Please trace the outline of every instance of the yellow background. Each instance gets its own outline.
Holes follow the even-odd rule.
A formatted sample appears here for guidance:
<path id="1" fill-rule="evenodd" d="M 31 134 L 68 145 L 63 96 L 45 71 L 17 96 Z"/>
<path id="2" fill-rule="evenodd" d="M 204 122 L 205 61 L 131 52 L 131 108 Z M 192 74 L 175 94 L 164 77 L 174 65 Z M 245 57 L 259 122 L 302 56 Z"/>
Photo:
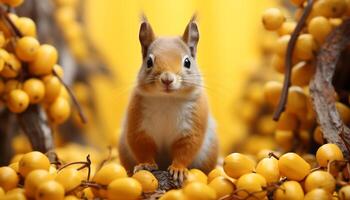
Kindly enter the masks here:
<path id="1" fill-rule="evenodd" d="M 134 85 L 137 72 L 141 63 L 140 45 L 138 40 L 139 16 L 142 11 L 146 14 L 153 28 L 157 35 L 178 35 L 183 33 L 186 25 L 193 13 L 197 11 L 200 34 L 200 40 L 198 50 L 198 61 L 202 71 L 210 99 L 212 112 L 216 119 L 223 152 L 230 150 L 232 142 L 241 134 L 241 126 L 234 118 L 233 105 L 240 93 L 244 79 L 246 69 L 257 61 L 259 57 L 259 45 L 262 29 L 260 21 L 261 14 L 264 9 L 277 3 L 273 0 L 98 0 L 87 0 L 87 19 L 89 30 L 94 41 L 106 57 L 116 76 L 115 84 L 102 80 L 95 81 L 98 97 L 103 96 L 97 105 L 101 108 L 108 134 L 99 136 L 107 139 L 108 143 L 115 144 L 119 133 L 120 124 L 125 111 L 131 89 Z"/>

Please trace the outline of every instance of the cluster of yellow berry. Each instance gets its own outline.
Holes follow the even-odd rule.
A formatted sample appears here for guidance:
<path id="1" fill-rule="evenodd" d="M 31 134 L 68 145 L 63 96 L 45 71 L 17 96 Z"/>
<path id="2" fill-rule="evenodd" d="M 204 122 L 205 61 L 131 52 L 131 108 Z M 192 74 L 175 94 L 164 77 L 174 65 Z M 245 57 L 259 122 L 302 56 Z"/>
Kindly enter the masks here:
<path id="1" fill-rule="evenodd" d="M 266 101 L 264 95 L 264 84 L 275 77 L 272 70 L 264 65 L 262 60 L 261 65 L 253 66 L 254 71 L 247 74 L 249 78 L 244 87 L 243 93 L 239 101 L 235 103 L 235 114 L 243 127 L 240 132 L 242 137 L 237 140 L 234 150 L 246 154 L 255 154 L 264 149 L 269 149 L 269 151 L 276 148 L 276 143 L 273 136 L 276 128 L 276 123 L 273 119 L 272 114 L 272 109 Z"/>
<path id="2" fill-rule="evenodd" d="M 350 186 L 345 180 L 349 179 L 349 173 L 342 153 L 336 145 L 328 143 L 321 146 L 313 159 L 304 159 L 295 153 L 289 152 L 279 156 L 271 153 L 260 158 L 252 157 L 239 153 L 232 153 L 225 158 L 223 166 L 218 166 L 207 175 L 198 169 L 191 169 L 181 189 L 170 190 L 160 197 L 160 200 L 190 200 L 243 199 L 251 200 L 256 199 L 267 199 L 271 197 L 277 200 L 318 200 L 322 199 L 329 200 L 335 198 L 342 200 L 350 200 Z M 10 164 L 0 168 L 0 199 L 23 199 L 52 200 L 70 200 L 82 198 L 91 199 L 95 198 L 119 200 L 135 200 L 142 199 L 147 194 L 151 194 L 158 191 L 159 185 L 157 178 L 150 171 L 140 170 L 129 177 L 125 169 L 116 161 L 105 162 L 100 168 L 92 172 L 85 162 L 77 162 L 69 163 L 58 168 L 56 164 L 50 164 L 49 159 L 42 153 L 34 151 L 21 155 L 15 155 Z M 93 176 L 89 181 L 90 172 Z M 84 166 L 78 168 L 77 164 Z"/>
<path id="3" fill-rule="evenodd" d="M 88 53 L 88 49 L 83 31 L 82 25 L 78 22 L 77 18 L 78 18 L 76 10 L 79 4 L 79 0 L 55 0 L 56 5 L 55 16 L 55 20 L 63 34 L 64 37 L 74 57 L 79 61 L 86 59 Z"/>
<path id="4" fill-rule="evenodd" d="M 293 53 L 292 61 L 293 65 L 291 73 L 291 86 L 289 89 L 285 112 L 281 116 L 277 124 L 275 135 L 275 140 L 285 151 L 289 151 L 293 149 L 293 144 L 301 142 L 306 147 L 312 139 L 319 144 L 324 144 L 323 134 L 321 128 L 317 125 L 315 112 L 312 105 L 309 88 L 309 83 L 315 73 L 316 55 L 329 34 L 333 29 L 341 24 L 344 20 L 350 16 L 350 1 L 346 0 L 317 0 L 313 4 L 310 14 L 306 20 L 306 24 L 298 38 Z M 277 36 L 274 47 L 274 52 L 270 62 L 275 71 L 281 73 L 285 73 L 285 60 L 288 44 L 295 29 L 298 21 L 301 17 L 301 13 L 306 9 L 308 3 L 304 0 L 291 0 L 291 2 L 298 7 L 294 17 L 288 17 L 284 12 L 277 8 L 272 8 L 268 9 L 263 13 L 262 20 L 264 26 L 266 30 L 273 31 Z M 270 81 L 265 84 L 264 91 L 267 102 L 275 109 L 278 105 L 283 88 L 283 84 L 279 81 Z M 350 125 L 350 97 L 340 97 L 338 93 L 336 108 L 345 124 Z M 298 137 L 298 141 L 294 140 Z"/>
<path id="5" fill-rule="evenodd" d="M 14 113 L 22 113 L 32 104 L 41 104 L 45 109 L 51 122 L 55 124 L 61 124 L 70 116 L 70 108 L 69 97 L 66 90 L 62 85 L 62 81 L 63 71 L 62 67 L 57 64 L 58 54 L 56 48 L 48 44 L 40 44 L 36 37 L 36 24 L 29 18 L 23 17 L 19 17 L 15 14 L 6 12 L 4 6 L 18 6 L 24 1 L 6 0 L 1 0 L 0 3 L 2 7 L 0 26 L 0 93 L 1 99 L 6 105 L 9 110 Z"/>

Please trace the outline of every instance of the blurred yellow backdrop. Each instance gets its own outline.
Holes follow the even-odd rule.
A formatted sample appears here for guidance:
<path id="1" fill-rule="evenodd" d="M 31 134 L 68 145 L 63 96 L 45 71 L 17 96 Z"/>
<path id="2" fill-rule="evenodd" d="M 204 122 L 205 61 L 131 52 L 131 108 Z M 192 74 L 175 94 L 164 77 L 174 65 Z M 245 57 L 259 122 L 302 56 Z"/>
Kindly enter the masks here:
<path id="1" fill-rule="evenodd" d="M 116 75 L 116 81 L 115 85 L 103 80 L 95 80 L 95 86 L 99 97 L 103 96 L 97 105 L 101 108 L 108 135 L 101 135 L 109 144 L 115 144 L 119 133 L 120 124 L 126 108 L 130 92 L 135 82 L 136 75 L 141 63 L 140 45 L 138 40 L 139 18 L 141 11 L 146 14 L 156 34 L 161 35 L 181 35 L 192 14 L 197 11 L 200 34 L 200 40 L 198 50 L 198 59 L 205 81 L 211 104 L 211 109 L 216 119 L 221 142 L 222 151 L 227 152 L 232 148 L 231 143 L 237 139 L 242 131 L 241 126 L 234 118 L 233 109 L 233 104 L 239 96 L 245 76 L 245 70 L 259 59 L 259 36 L 262 31 L 260 20 L 261 13 L 267 7 L 277 3 L 273 0 L 100 0 L 87 0 L 87 22 L 93 40 L 101 50 L 113 68 L 112 70 Z"/>

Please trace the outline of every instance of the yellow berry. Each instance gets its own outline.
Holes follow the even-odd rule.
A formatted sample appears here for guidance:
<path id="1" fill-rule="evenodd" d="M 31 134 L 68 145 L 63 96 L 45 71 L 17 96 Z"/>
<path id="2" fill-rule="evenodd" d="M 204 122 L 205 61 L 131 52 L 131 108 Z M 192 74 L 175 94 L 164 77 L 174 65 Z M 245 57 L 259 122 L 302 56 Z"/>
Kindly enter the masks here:
<path id="1" fill-rule="evenodd" d="M 3 190 L 8 191 L 12 189 L 16 188 L 19 182 L 19 178 L 16 172 L 16 171 L 9 167 L 0 167 L 0 186 Z"/>
<path id="2" fill-rule="evenodd" d="M 314 55 L 317 49 L 317 45 L 312 35 L 310 34 L 301 34 L 298 38 L 298 40 L 297 40 L 294 52 L 296 57 L 297 58 L 301 60 L 310 60 L 314 58 Z"/>
<path id="3" fill-rule="evenodd" d="M 228 179 L 224 177 L 220 176 L 215 178 L 208 184 L 208 186 L 215 190 L 216 194 L 218 199 L 222 198 L 222 197 L 230 195 L 234 191 L 235 187 L 233 183 Z"/>
<path id="4" fill-rule="evenodd" d="M 18 168 L 19 170 L 19 162 L 14 162 L 10 164 L 9 167 L 13 169 L 13 171 L 14 169 L 16 173 L 19 173 Z"/>
<path id="5" fill-rule="evenodd" d="M 274 136 L 274 138 L 276 142 L 284 151 L 288 151 L 292 150 L 293 146 L 293 139 L 295 136 L 292 130 L 276 130 Z"/>
<path id="6" fill-rule="evenodd" d="M 20 188 L 16 188 L 14 189 L 13 189 L 7 192 L 3 198 L 1 199 L 8 200 L 27 200 L 27 199 L 24 193 L 24 189 Z"/>
<path id="7" fill-rule="evenodd" d="M 1 186 L 0 189 L 0 197 L 3 197 L 5 194 L 5 192 L 3 188 Z"/>
<path id="8" fill-rule="evenodd" d="M 317 126 L 314 131 L 313 133 L 313 137 L 314 141 L 321 145 L 324 144 L 323 132 L 322 131 L 320 126 Z"/>
<path id="9" fill-rule="evenodd" d="M 84 178 L 80 172 L 73 168 L 65 168 L 58 172 L 54 180 L 61 184 L 66 192 L 70 191 L 80 185 L 81 182 Z"/>
<path id="10" fill-rule="evenodd" d="M 46 170 L 48 171 L 50 167 L 50 163 L 48 158 L 42 153 L 37 151 L 33 151 L 23 155 L 23 156 L 19 162 L 19 173 L 24 177 L 25 177 L 32 171 L 36 169 L 41 169 Z"/>
<path id="11" fill-rule="evenodd" d="M 12 91 L 16 89 L 21 89 L 22 87 L 22 82 L 21 84 L 18 80 L 14 79 L 10 79 L 6 81 L 4 88 L 4 92 L 7 94 L 8 94 Z"/>
<path id="12" fill-rule="evenodd" d="M 55 124 L 60 124 L 66 121 L 68 118 L 70 114 L 70 105 L 68 101 L 65 98 L 59 97 L 49 106 L 48 111 L 49 117 L 51 121 Z"/>
<path id="13" fill-rule="evenodd" d="M 330 200 L 332 199 L 332 195 L 323 189 L 319 188 L 317 188 L 307 193 L 306 194 L 304 198 L 304 200 Z"/>
<path id="14" fill-rule="evenodd" d="M 94 181 L 98 183 L 103 185 L 107 185 L 113 181 L 114 180 L 119 178 L 123 178 L 127 177 L 127 173 L 125 169 L 120 165 L 116 163 L 109 163 L 105 165 L 99 170 L 98 170 L 93 178 Z"/>
<path id="15" fill-rule="evenodd" d="M 325 39 L 331 31 L 332 29 L 332 27 L 328 19 L 322 16 L 318 16 L 313 18 L 312 18 L 308 25 L 308 31 L 315 39 L 318 43 L 318 44 L 322 44 L 325 40 Z"/>
<path id="16" fill-rule="evenodd" d="M 25 17 L 21 17 L 16 20 L 16 25 L 19 30 L 22 34 L 24 36 L 28 36 L 35 37 L 36 35 L 36 26 L 33 20 L 29 18 Z"/>
<path id="17" fill-rule="evenodd" d="M 223 166 L 225 173 L 229 176 L 233 178 L 238 178 L 244 174 L 250 173 L 254 170 L 255 164 L 255 162 L 250 158 L 245 155 L 238 153 L 233 153 L 226 157 L 225 157 Z"/>
<path id="18" fill-rule="evenodd" d="M 291 35 L 293 32 L 296 26 L 296 22 L 292 21 L 286 21 L 288 22 L 284 22 L 280 28 L 278 30 L 278 34 L 282 36 L 283 35 Z"/>
<path id="19" fill-rule="evenodd" d="M 347 8 L 346 1 L 344 0 L 319 0 L 315 2 L 313 6 L 312 15 L 317 16 L 323 16 L 329 18 L 341 17 L 345 12 Z"/>
<path id="20" fill-rule="evenodd" d="M 292 131 L 296 130 L 296 129 L 298 125 L 298 120 L 297 116 L 291 113 L 287 112 L 283 112 L 279 119 L 277 123 L 277 129 L 279 130 Z"/>
<path id="21" fill-rule="evenodd" d="M 200 182 L 206 184 L 207 184 L 208 180 L 208 177 L 201 171 L 197 169 L 192 169 L 190 170 L 189 170 L 188 174 L 187 179 L 184 184 L 185 184 L 196 181 L 196 182 Z"/>
<path id="22" fill-rule="evenodd" d="M 345 124 L 350 124 L 350 108 L 344 104 L 339 102 L 336 102 L 336 108 L 339 113 L 340 116 L 342 120 Z"/>
<path id="23" fill-rule="evenodd" d="M 278 166 L 280 170 L 281 175 L 286 176 L 288 179 L 298 181 L 302 180 L 309 173 L 311 166 L 302 158 L 297 154 L 295 153 L 286 153 L 279 158 L 278 162 Z"/>
<path id="24" fill-rule="evenodd" d="M 27 36 L 20 38 L 16 43 L 15 50 L 17 57 L 23 61 L 27 61 L 26 62 L 34 60 L 35 57 L 38 49 L 39 49 L 40 45 L 37 39 L 33 37 Z"/>
<path id="25" fill-rule="evenodd" d="M 316 159 L 320 166 L 325 167 L 327 166 L 329 162 L 336 160 L 342 160 L 344 159 L 343 154 L 339 147 L 335 144 L 330 143 L 326 144 L 325 144 L 320 147 L 319 148 L 316 153 Z"/>
<path id="26" fill-rule="evenodd" d="M 306 192 L 308 192 L 312 190 L 317 188 L 321 188 L 328 192 L 329 193 L 333 193 L 335 189 L 336 183 L 336 182 L 333 176 L 329 173 L 325 171 L 321 171 L 319 170 L 313 172 L 308 175 L 305 181 L 305 188 Z"/>
<path id="27" fill-rule="evenodd" d="M 47 102 L 51 102 L 55 100 L 59 95 L 60 94 L 62 85 L 58 78 L 54 76 L 50 75 L 48 76 L 47 76 L 42 79 L 44 83 L 45 87 L 45 101 Z"/>
<path id="28" fill-rule="evenodd" d="M 290 39 L 290 35 L 284 35 L 279 38 L 278 39 L 275 45 L 275 51 L 279 56 L 284 57 L 286 53 L 287 47 Z"/>
<path id="29" fill-rule="evenodd" d="M 58 182 L 51 180 L 52 181 L 48 181 L 41 183 L 36 192 L 36 200 L 63 200 L 64 198 L 64 190 L 63 186 L 58 183 Z"/>
<path id="30" fill-rule="evenodd" d="M 282 57 L 278 55 L 274 55 L 272 58 L 271 62 L 271 66 L 275 69 L 274 70 L 280 73 L 284 73 L 285 67 L 284 57 L 283 59 Z"/>
<path id="31" fill-rule="evenodd" d="M 276 30 L 280 28 L 282 24 L 286 19 L 282 12 L 277 8 L 269 8 L 263 13 L 262 17 L 262 21 L 265 28 L 265 29 L 270 30 Z"/>
<path id="32" fill-rule="evenodd" d="M 293 67 L 292 72 L 292 77 L 291 79 L 292 85 L 301 86 L 307 86 L 314 75 L 316 70 L 314 63 L 300 62 Z"/>
<path id="33" fill-rule="evenodd" d="M 58 57 L 58 54 L 56 49 L 52 46 L 47 44 L 42 44 L 39 48 L 33 61 L 30 63 L 29 68 L 29 72 L 34 75 L 38 76 L 45 75 L 52 73 L 52 70 L 57 61 Z"/>
<path id="34" fill-rule="evenodd" d="M 305 94 L 304 93 L 302 88 L 298 86 L 291 86 L 289 89 L 288 93 L 288 97 L 286 107 L 286 111 L 296 115 L 301 115 L 305 114 L 303 113 L 306 109 L 307 105 L 306 104 L 307 98 Z"/>
<path id="35" fill-rule="evenodd" d="M 12 54 L 8 54 L 7 57 L 4 53 L 3 55 L 0 55 L 5 58 L 5 63 L 6 63 L 4 67 L 0 73 L 1 76 L 5 78 L 13 78 L 18 76 L 19 72 L 20 72 L 22 67 L 21 63 L 17 58 L 17 57 Z"/>
<path id="36" fill-rule="evenodd" d="M 280 177 L 278 165 L 278 161 L 276 158 L 272 157 L 270 158 L 264 158 L 257 164 L 256 169 L 256 173 L 260 174 L 261 175 L 265 178 L 267 183 L 276 182 L 278 181 Z"/>
<path id="37" fill-rule="evenodd" d="M 167 192 L 158 200 L 187 200 L 182 190 L 171 190 Z"/>
<path id="38" fill-rule="evenodd" d="M 45 170 L 39 169 L 38 169 L 30 172 L 27 176 L 24 183 L 25 195 L 31 198 L 35 198 L 35 195 L 38 188 L 40 184 L 46 181 L 53 180 L 53 176 L 49 174 L 49 172 Z"/>
<path id="39" fill-rule="evenodd" d="M 282 84 L 282 83 L 275 81 L 270 81 L 265 84 L 264 89 L 265 98 L 268 103 L 273 106 L 276 106 L 278 104 L 282 90 L 283 85 Z"/>
<path id="40" fill-rule="evenodd" d="M 211 171 L 208 175 L 208 180 L 206 181 L 210 182 L 215 178 L 220 176 L 224 177 L 228 176 L 225 173 L 223 168 L 221 167 L 217 167 Z"/>
<path id="41" fill-rule="evenodd" d="M 132 178 L 120 178 L 113 181 L 108 185 L 107 192 L 108 199 L 121 200 L 137 200 L 141 197 L 142 191 L 142 187 L 140 183 L 136 180 Z"/>
<path id="42" fill-rule="evenodd" d="M 150 172 L 145 170 L 141 170 L 137 172 L 131 177 L 137 180 L 142 186 L 142 188 L 143 192 L 148 193 L 155 192 L 158 187 L 158 181 L 156 177 Z"/>
<path id="43" fill-rule="evenodd" d="M 303 200 L 304 198 L 304 192 L 301 186 L 298 182 L 294 181 L 286 181 L 279 187 L 275 190 L 274 195 L 274 199 L 277 200 Z"/>
<path id="44" fill-rule="evenodd" d="M 10 111 L 16 113 L 20 113 L 26 110 L 29 104 L 29 97 L 27 93 L 26 93 L 22 90 L 18 89 L 14 89 L 9 93 L 7 101 L 7 105 Z"/>
<path id="45" fill-rule="evenodd" d="M 215 190 L 210 187 L 206 184 L 199 182 L 192 182 L 188 184 L 183 188 L 183 191 L 187 199 L 196 200 L 215 200 L 216 198 L 216 194 Z"/>
<path id="46" fill-rule="evenodd" d="M 338 195 L 340 200 L 350 200 L 350 185 L 345 185 L 347 186 L 343 186 L 339 191 Z"/>
<path id="47" fill-rule="evenodd" d="M 265 178 L 259 174 L 254 173 L 250 173 L 242 176 L 238 179 L 236 185 L 238 190 L 237 195 L 242 199 L 250 200 L 257 199 L 263 199 L 266 197 L 266 193 L 263 188 L 267 185 Z"/>
<path id="48" fill-rule="evenodd" d="M 73 195 L 67 195 L 69 196 L 65 196 L 64 200 L 79 200 L 79 198 Z"/>
<path id="49" fill-rule="evenodd" d="M 28 94 L 30 102 L 31 103 L 33 104 L 38 103 L 44 98 L 45 94 L 45 86 L 43 82 L 39 79 L 33 78 L 26 80 L 23 85 L 23 90 Z"/>

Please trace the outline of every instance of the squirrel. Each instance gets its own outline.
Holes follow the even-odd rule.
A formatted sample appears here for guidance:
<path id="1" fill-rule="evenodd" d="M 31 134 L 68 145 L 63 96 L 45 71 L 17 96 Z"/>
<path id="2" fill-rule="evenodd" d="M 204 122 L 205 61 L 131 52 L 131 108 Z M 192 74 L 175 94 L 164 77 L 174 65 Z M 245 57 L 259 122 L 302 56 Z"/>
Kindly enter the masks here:
<path id="1" fill-rule="evenodd" d="M 199 32 L 194 15 L 188 24 L 182 36 L 172 37 L 156 37 L 148 20 L 144 16 L 139 31 L 139 40 L 141 45 L 143 62 L 139 71 L 136 85 L 132 93 L 124 121 L 118 149 L 121 163 L 130 173 L 142 170 L 168 170 L 173 179 L 182 183 L 188 175 L 188 168 L 197 168 L 208 174 L 216 166 L 218 157 L 218 142 L 215 130 L 215 123 L 210 113 L 206 94 L 203 88 L 202 76 L 196 62 L 196 51 L 199 38 Z"/>

